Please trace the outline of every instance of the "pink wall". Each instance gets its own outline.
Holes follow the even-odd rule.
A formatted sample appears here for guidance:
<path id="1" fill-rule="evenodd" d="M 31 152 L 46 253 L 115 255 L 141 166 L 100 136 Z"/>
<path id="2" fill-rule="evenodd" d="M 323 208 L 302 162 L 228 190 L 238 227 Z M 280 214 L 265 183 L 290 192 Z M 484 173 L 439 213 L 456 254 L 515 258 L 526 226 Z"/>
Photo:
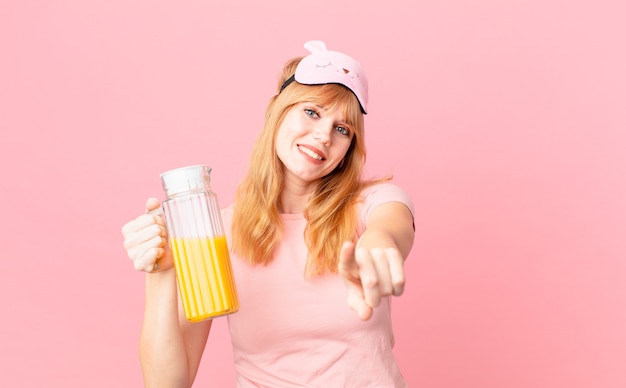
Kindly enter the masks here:
<path id="1" fill-rule="evenodd" d="M 303 41 L 323 38 L 331 49 L 343 50 L 360 59 L 371 79 L 371 113 L 366 117 L 370 175 L 393 174 L 415 199 L 418 237 L 407 266 L 409 282 L 405 295 L 393 301 L 397 357 L 411 387 L 626 387 L 626 151 L 625 11 L 621 1 L 404 1 L 224 2 L 25 0 L 0 3 L 0 205 L 1 271 L 0 387 L 136 387 L 142 384 L 136 350 L 142 315 L 143 275 L 133 270 L 122 249 L 121 224 L 141 211 L 147 195 L 162 195 L 158 175 L 162 170 L 194 163 L 211 164 L 215 189 L 224 205 L 232 199 L 281 63 L 290 56 L 304 54 Z M 231 387 L 233 374 L 225 322 L 220 320 L 212 334 L 196 387 Z"/>

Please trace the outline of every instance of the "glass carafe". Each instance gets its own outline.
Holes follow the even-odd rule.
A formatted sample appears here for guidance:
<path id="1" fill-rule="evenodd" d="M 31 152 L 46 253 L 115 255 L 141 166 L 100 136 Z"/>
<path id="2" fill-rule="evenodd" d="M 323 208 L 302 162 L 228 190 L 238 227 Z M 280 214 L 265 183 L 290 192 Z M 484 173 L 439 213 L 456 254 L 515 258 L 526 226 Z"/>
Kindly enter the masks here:
<path id="1" fill-rule="evenodd" d="M 163 188 L 167 197 L 162 206 L 175 268 L 179 293 L 181 298 L 186 318 L 191 321 L 198 321 L 237 312 L 239 304 L 230 259 L 229 252 L 217 197 L 210 189 L 210 179 L 211 167 L 198 165 L 179 168 L 161 174 Z"/>

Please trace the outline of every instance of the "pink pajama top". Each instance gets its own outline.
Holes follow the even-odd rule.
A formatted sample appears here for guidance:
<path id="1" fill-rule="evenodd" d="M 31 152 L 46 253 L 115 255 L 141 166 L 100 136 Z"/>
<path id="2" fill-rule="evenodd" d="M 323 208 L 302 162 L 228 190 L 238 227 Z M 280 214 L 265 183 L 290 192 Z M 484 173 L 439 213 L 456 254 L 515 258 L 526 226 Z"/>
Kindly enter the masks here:
<path id="1" fill-rule="evenodd" d="M 348 387 L 361 388 L 407 387 L 393 354 L 394 341 L 390 311 L 390 298 L 384 298 L 370 320 L 362 322 L 347 304 L 347 290 L 337 273 L 305 279 L 304 274 L 307 252 L 303 236 L 306 221 L 302 214 L 283 214 L 281 218 L 284 228 L 282 241 L 276 250 L 274 260 L 267 266 L 250 264 L 235 255 L 231 256 L 240 304 L 239 312 L 228 316 L 229 328 L 232 341 L 238 388 L 259 387 Z M 362 194 L 364 201 L 359 210 L 359 235 L 363 233 L 368 214 L 379 205 L 388 202 L 402 202 L 413 212 L 412 202 L 403 190 L 391 183 L 381 183 L 366 189 Z M 225 229 L 230 232 L 232 207 L 223 210 Z"/>

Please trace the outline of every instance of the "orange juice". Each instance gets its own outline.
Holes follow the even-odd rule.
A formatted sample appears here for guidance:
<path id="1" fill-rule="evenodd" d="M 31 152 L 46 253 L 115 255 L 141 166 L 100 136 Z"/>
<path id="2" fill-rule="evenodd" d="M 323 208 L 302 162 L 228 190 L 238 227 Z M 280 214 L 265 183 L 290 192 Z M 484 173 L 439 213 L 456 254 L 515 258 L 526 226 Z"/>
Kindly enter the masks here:
<path id="1" fill-rule="evenodd" d="M 200 321 L 205 319 L 232 313 L 238 310 L 239 304 L 235 286 L 226 238 L 223 236 L 213 238 L 209 237 L 194 237 L 170 238 L 170 244 L 173 255 L 176 271 L 179 292 L 181 297 L 186 317 L 189 321 Z"/>

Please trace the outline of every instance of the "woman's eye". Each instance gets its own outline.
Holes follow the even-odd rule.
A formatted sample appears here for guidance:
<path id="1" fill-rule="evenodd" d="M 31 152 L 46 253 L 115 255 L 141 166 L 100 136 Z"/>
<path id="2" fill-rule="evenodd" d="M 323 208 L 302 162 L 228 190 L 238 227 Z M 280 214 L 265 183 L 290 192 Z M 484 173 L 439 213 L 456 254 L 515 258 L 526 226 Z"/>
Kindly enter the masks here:
<path id="1" fill-rule="evenodd" d="M 318 117 L 318 116 L 317 112 L 311 109 L 305 108 L 304 111 L 308 116 L 314 117 Z"/>
<path id="2" fill-rule="evenodd" d="M 347 128 L 340 126 L 336 126 L 335 129 L 340 133 L 347 136 L 350 134 L 349 130 Z"/>

